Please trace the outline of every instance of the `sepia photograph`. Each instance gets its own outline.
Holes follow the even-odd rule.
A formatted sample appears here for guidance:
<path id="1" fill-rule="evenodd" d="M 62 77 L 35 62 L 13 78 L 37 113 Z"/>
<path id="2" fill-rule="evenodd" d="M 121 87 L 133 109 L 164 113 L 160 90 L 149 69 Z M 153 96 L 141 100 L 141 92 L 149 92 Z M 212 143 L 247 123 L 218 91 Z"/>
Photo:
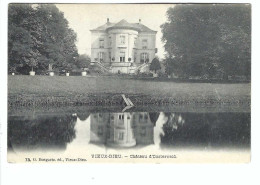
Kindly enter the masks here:
<path id="1" fill-rule="evenodd" d="M 9 3 L 8 8 L 8 71 L 7 84 L 8 88 L 7 153 L 7 163 L 154 163 L 250 163 L 251 157 L 251 4 L 244 3 L 226 4 L 221 3 L 193 4 L 184 3 L 172 4 L 119 4 L 99 4 Z"/>

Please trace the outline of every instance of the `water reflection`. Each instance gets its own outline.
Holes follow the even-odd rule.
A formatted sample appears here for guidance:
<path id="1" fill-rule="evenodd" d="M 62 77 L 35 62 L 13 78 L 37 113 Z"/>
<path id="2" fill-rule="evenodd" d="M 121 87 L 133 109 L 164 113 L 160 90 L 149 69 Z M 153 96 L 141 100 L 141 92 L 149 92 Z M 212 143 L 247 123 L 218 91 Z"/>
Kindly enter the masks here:
<path id="1" fill-rule="evenodd" d="M 8 149 L 12 150 L 14 149 L 24 149 L 28 150 L 39 149 L 58 149 L 65 150 L 67 143 L 71 142 L 76 136 L 75 130 L 74 128 L 76 123 L 77 117 L 70 115 L 60 115 L 56 116 L 48 115 L 43 116 L 21 117 L 8 117 Z"/>
<path id="2" fill-rule="evenodd" d="M 91 143 L 100 144 L 104 144 L 108 146 L 123 147 L 132 147 L 138 145 L 148 145 L 154 143 L 154 128 L 156 121 L 156 116 L 158 119 L 159 113 L 136 112 L 138 113 L 103 113 L 91 114 L 90 117 L 91 130 L 90 141 Z M 150 118 L 153 117 L 153 119 Z"/>
<path id="3" fill-rule="evenodd" d="M 172 113 L 167 113 L 164 115 L 168 118 L 165 124 L 163 124 L 163 134 L 161 138 L 161 142 L 163 146 L 167 147 L 172 146 L 177 147 L 198 147 L 200 146 L 206 148 L 241 147 L 250 147 L 250 113 L 199 113 L 201 114 L 193 113 L 183 113 L 179 115 Z"/>
<path id="4" fill-rule="evenodd" d="M 57 115 L 27 116 L 19 117 L 9 116 L 8 121 L 8 150 L 14 150 L 23 149 L 27 151 L 32 150 L 47 149 L 54 150 L 52 149 L 71 150 L 78 148 L 84 148 L 90 145 L 111 148 L 141 148 L 151 146 L 157 146 L 158 148 L 169 148 L 202 147 L 206 149 L 230 147 L 243 147 L 250 148 L 250 113 L 184 113 L 162 112 L 158 113 L 146 112 L 127 112 L 123 113 L 119 112 L 115 113 L 108 112 L 104 113 L 76 113 L 65 115 Z"/>

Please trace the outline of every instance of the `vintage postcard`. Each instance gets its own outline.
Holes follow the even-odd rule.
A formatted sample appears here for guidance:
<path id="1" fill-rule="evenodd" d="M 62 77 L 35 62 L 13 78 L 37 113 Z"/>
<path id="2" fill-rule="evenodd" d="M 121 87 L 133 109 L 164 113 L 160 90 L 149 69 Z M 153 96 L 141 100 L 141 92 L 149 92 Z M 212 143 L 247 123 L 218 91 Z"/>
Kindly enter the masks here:
<path id="1" fill-rule="evenodd" d="M 8 132 L 7 138 L 8 146 L 7 158 L 9 163 L 215 163 L 249 163 L 251 154 L 251 4 L 27 4 L 10 3 L 8 7 Z"/>

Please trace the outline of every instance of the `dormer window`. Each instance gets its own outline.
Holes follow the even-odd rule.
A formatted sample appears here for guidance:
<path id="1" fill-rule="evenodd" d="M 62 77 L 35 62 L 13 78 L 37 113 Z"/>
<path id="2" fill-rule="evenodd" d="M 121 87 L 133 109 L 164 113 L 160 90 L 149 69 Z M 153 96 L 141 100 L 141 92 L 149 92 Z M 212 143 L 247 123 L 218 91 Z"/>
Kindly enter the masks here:
<path id="1" fill-rule="evenodd" d="M 99 44 L 100 48 L 104 48 L 104 39 L 100 39 L 99 42 Z"/>

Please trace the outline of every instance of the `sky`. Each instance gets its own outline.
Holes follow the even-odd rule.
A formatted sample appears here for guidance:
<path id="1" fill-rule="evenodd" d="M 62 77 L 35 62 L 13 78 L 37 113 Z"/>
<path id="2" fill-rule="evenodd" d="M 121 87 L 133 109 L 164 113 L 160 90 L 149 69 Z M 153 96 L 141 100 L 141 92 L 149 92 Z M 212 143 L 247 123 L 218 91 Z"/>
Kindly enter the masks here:
<path id="1" fill-rule="evenodd" d="M 111 23 L 119 22 L 120 20 L 124 19 L 130 23 L 137 23 L 140 18 L 142 23 L 151 29 L 157 31 L 156 40 L 156 46 L 158 49 L 157 57 L 163 58 L 165 53 L 163 46 L 163 42 L 161 41 L 162 35 L 160 25 L 167 21 L 166 12 L 169 7 L 173 7 L 173 4 L 56 4 L 60 11 L 64 12 L 64 17 L 69 21 L 69 25 L 77 34 L 77 44 L 79 54 L 91 54 L 91 34 L 90 30 L 102 25 L 106 23 L 108 17 Z"/>

